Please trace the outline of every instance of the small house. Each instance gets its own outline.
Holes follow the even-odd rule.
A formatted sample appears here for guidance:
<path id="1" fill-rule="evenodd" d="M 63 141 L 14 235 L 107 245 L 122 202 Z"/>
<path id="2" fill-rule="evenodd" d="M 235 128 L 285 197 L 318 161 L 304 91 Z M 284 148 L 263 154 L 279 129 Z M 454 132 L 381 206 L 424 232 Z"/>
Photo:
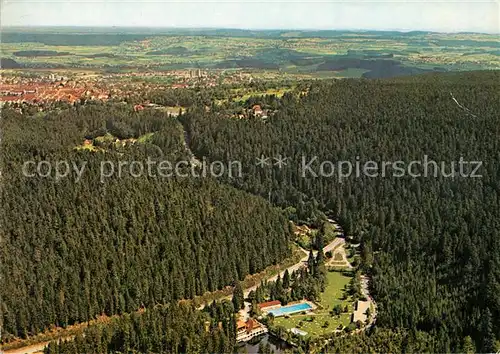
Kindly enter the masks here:
<path id="1" fill-rule="evenodd" d="M 263 115 L 264 112 L 263 111 L 260 105 L 254 105 L 252 108 L 254 116 L 259 116 Z"/>

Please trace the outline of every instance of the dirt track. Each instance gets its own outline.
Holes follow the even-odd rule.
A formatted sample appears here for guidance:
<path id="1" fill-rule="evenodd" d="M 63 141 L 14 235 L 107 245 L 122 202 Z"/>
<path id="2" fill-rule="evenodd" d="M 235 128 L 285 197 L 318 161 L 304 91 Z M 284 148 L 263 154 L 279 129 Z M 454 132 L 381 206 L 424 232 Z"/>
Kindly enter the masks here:
<path id="1" fill-rule="evenodd" d="M 46 346 L 47 347 L 50 342 L 48 340 L 47 342 L 43 342 L 36 344 L 28 346 L 27 346 L 17 349 L 8 350 L 2 353 L 9 354 L 27 354 L 42 353 Z"/>

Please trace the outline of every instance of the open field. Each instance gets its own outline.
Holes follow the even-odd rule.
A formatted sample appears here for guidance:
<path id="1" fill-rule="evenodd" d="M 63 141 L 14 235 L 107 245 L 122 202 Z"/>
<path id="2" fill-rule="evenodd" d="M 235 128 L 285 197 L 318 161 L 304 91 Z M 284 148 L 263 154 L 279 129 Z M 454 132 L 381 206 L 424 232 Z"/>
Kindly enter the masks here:
<path id="1" fill-rule="evenodd" d="M 251 97 L 259 96 L 274 95 L 277 97 L 281 97 L 287 92 L 292 92 L 294 88 L 292 87 L 281 87 L 277 88 L 273 88 L 265 90 L 260 91 L 253 89 L 245 88 L 231 89 L 228 98 L 220 99 L 216 101 L 219 104 L 226 103 L 230 100 L 234 102 L 242 102 L 246 101 Z"/>
<path id="2" fill-rule="evenodd" d="M 487 69 L 496 69 L 500 67 L 500 48 L 496 36 L 484 34 L 447 34 L 427 32 L 412 32 L 408 33 L 390 32 L 294 31 L 203 31 L 152 31 L 141 33 L 101 33 L 98 37 L 76 32 L 69 29 L 33 29 L 28 30 L 14 29 L 5 29 L 1 46 L 3 58 L 11 60 L 23 67 L 42 68 L 58 68 L 69 67 L 129 70 L 135 68 L 166 70 L 189 68 L 218 69 L 226 70 L 243 68 L 316 77 L 386 77 L 432 71 Z"/>
<path id="3" fill-rule="evenodd" d="M 268 89 L 264 91 L 249 90 L 241 89 L 236 89 L 232 90 L 230 97 L 235 101 L 245 101 L 249 98 L 253 96 L 275 95 L 277 97 L 283 97 L 284 93 L 292 91 L 293 88 L 289 87 L 281 87 L 283 88 Z"/>
<path id="4" fill-rule="evenodd" d="M 341 325 L 346 326 L 350 323 L 351 315 L 353 308 L 353 300 L 348 296 L 343 300 L 343 296 L 346 292 L 345 288 L 349 283 L 352 277 L 346 276 L 339 272 L 327 272 L 327 279 L 328 283 L 326 287 L 325 292 L 321 294 L 321 298 L 319 302 L 320 307 L 310 314 L 301 314 L 293 315 L 288 318 L 280 317 L 274 319 L 274 325 L 281 326 L 288 330 L 295 327 L 308 333 L 309 336 L 316 337 L 324 334 L 331 333 Z M 348 308 L 348 312 L 344 312 L 337 316 L 333 316 L 329 313 L 336 305 L 340 305 L 343 310 L 346 305 Z M 325 322 L 328 322 L 328 327 L 324 326 Z"/>

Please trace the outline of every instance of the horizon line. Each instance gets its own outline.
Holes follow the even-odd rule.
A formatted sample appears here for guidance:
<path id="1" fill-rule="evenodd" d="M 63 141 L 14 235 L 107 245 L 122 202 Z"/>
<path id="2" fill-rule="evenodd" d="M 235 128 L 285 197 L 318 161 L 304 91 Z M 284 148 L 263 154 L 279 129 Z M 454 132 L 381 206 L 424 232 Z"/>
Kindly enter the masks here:
<path id="1" fill-rule="evenodd" d="M 105 25 L 55 25 L 46 24 L 42 25 L 4 25 L 0 26 L 0 34 L 4 29 L 33 28 L 81 28 L 124 29 L 148 29 L 152 30 L 156 29 L 167 30 L 229 30 L 252 31 L 264 32 L 265 31 L 302 31 L 306 32 L 310 31 L 325 32 L 331 31 L 346 32 L 390 32 L 407 33 L 418 32 L 444 34 L 484 34 L 491 35 L 500 34 L 500 30 L 497 32 L 465 31 L 444 31 L 428 29 L 380 29 L 358 28 L 351 29 L 343 28 L 259 28 L 227 27 L 195 26 L 191 27 L 159 26 L 147 26 Z"/>

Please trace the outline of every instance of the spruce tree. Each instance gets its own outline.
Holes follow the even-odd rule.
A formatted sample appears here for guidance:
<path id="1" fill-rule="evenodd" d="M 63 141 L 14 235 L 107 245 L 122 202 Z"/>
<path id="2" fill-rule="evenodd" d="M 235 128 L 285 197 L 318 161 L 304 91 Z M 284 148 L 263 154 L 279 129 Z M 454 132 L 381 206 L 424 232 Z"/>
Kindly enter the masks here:
<path id="1" fill-rule="evenodd" d="M 244 308 L 244 295 L 242 287 L 240 282 L 238 281 L 237 281 L 235 286 L 233 292 L 232 302 L 234 307 L 235 312 L 239 311 L 239 310 Z"/>

